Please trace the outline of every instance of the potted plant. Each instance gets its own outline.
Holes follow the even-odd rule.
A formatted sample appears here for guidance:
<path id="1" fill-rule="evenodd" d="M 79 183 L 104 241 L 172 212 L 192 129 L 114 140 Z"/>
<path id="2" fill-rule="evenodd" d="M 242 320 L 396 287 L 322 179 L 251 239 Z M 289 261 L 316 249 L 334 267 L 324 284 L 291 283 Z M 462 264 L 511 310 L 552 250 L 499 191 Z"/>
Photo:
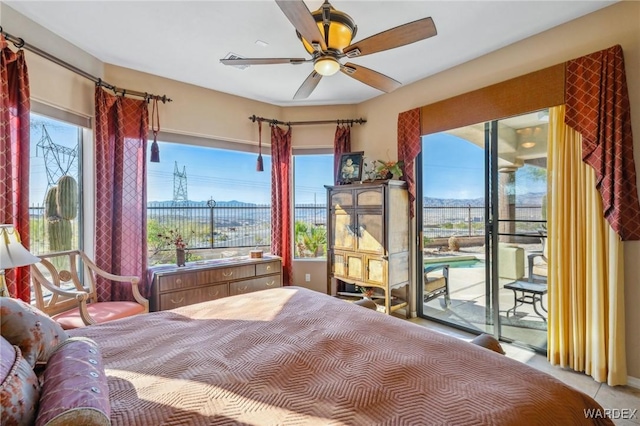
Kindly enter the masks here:
<path id="1" fill-rule="evenodd" d="M 390 161 L 376 160 L 377 165 L 376 170 L 377 174 L 384 179 L 391 179 L 394 177 L 399 177 L 403 176 L 402 167 L 404 164 L 403 160 L 397 161 Z"/>

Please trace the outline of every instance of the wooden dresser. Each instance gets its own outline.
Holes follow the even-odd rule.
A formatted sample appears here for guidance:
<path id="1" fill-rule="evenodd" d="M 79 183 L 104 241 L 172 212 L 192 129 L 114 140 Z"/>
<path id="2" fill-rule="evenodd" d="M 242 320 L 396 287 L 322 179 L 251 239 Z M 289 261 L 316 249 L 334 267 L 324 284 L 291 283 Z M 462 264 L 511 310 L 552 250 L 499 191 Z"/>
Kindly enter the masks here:
<path id="1" fill-rule="evenodd" d="M 328 224 L 327 242 L 328 246 L 328 274 L 327 293 L 333 294 L 332 279 L 362 287 L 379 289 L 383 293 L 384 312 L 389 313 L 404 308 L 408 317 L 409 281 L 409 210 L 408 195 L 405 182 L 395 180 L 388 180 L 377 183 L 367 183 L 336 186 L 327 186 Z M 392 290 L 401 290 L 396 292 L 400 297 L 391 294 Z"/>
<path id="2" fill-rule="evenodd" d="M 253 259 L 246 257 L 230 259 L 219 259 L 207 261 L 199 264 L 189 264 L 183 268 L 172 265 L 160 265 L 149 268 L 149 277 L 152 281 L 152 294 L 150 299 L 151 311 L 161 311 L 210 300 L 271 288 L 282 286 L 281 267 L 281 258 L 274 256 L 266 256 L 261 259 Z"/>

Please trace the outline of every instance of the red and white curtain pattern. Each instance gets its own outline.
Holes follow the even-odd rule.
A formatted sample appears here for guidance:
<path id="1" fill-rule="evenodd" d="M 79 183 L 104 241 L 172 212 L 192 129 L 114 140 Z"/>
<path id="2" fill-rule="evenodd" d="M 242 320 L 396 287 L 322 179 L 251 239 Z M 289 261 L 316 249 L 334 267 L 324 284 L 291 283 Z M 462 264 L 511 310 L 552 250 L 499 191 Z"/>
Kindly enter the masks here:
<path id="1" fill-rule="evenodd" d="M 291 199 L 290 176 L 292 154 L 291 137 L 291 127 L 286 131 L 275 125 L 271 125 L 271 144 L 272 166 L 271 174 L 272 180 L 271 205 L 271 248 L 272 254 L 282 257 L 283 275 L 283 285 L 290 285 L 292 273 L 291 208 Z"/>
<path id="2" fill-rule="evenodd" d="M 24 51 L 13 52 L 4 37 L 0 34 L 0 204 L 0 224 L 12 224 L 21 236 L 22 244 L 29 250 L 29 162 L 30 140 L 30 94 L 28 73 Z M 29 267 L 6 270 L 6 282 L 10 295 L 28 302 L 30 301 L 30 280 Z"/>
<path id="3" fill-rule="evenodd" d="M 95 87 L 95 138 L 96 200 L 95 261 L 98 267 L 117 275 L 131 275 L 140 277 L 140 289 L 144 296 L 149 296 L 149 286 L 146 279 L 147 260 L 146 221 L 146 152 L 149 120 L 147 102 L 109 94 L 102 87 Z M 134 300 L 129 286 L 106 280 L 101 280 L 97 283 L 98 301 L 123 300 Z"/>
<path id="4" fill-rule="evenodd" d="M 602 197 L 604 216 L 623 241 L 628 240 L 640 240 L 640 206 L 637 189 L 631 125 L 630 105 L 627 88 L 622 46 L 618 45 L 613 47 L 567 62 L 565 90 L 566 108 L 565 123 L 580 133 L 583 137 L 582 148 L 583 161 L 594 169 L 596 174 L 596 186 Z"/>
<path id="5" fill-rule="evenodd" d="M 351 143 L 350 126 L 346 125 L 338 125 L 336 129 L 334 140 L 334 184 L 338 184 L 337 180 L 339 171 L 341 154 L 351 152 Z"/>
<path id="6" fill-rule="evenodd" d="M 398 117 L 397 134 L 397 140 L 398 160 L 404 161 L 403 170 L 403 178 L 407 184 L 409 197 L 410 213 L 412 219 L 415 215 L 415 203 L 416 195 L 415 172 L 415 159 L 421 151 L 421 108 L 417 108 L 400 113 Z"/>

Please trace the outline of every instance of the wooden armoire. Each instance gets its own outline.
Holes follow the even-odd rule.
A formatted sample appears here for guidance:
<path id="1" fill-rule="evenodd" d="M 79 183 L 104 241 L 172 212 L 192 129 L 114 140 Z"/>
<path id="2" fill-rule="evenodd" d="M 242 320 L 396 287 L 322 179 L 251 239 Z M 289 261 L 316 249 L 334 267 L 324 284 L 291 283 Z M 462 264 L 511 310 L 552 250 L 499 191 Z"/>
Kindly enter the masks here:
<path id="1" fill-rule="evenodd" d="M 328 278 L 327 291 L 331 296 L 341 291 L 335 283 L 342 282 L 362 287 L 372 288 L 385 298 L 375 300 L 381 305 L 384 300 L 384 311 L 389 314 L 398 309 L 404 308 L 409 317 L 408 303 L 410 275 L 409 268 L 409 202 L 405 182 L 397 180 L 386 180 L 368 183 L 357 183 L 338 186 L 327 186 L 328 229 L 327 236 Z M 404 288 L 405 291 L 394 291 L 394 297 L 390 291 Z M 395 295 L 402 294 L 402 298 Z"/>

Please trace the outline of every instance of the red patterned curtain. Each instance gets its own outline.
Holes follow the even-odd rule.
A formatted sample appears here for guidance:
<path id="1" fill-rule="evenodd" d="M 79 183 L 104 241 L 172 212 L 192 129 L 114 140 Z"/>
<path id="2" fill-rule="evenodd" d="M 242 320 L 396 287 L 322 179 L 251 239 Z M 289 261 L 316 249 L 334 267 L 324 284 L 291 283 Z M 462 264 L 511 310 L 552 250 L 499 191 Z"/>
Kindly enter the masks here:
<path id="1" fill-rule="evenodd" d="M 336 129 L 334 140 L 334 183 L 337 184 L 337 179 L 339 170 L 339 166 L 341 154 L 348 152 L 351 152 L 351 147 L 350 126 L 344 125 L 338 125 Z"/>
<path id="2" fill-rule="evenodd" d="M 421 112 L 419 107 L 415 109 L 403 112 L 398 115 L 397 135 L 398 153 L 398 160 L 404 161 L 403 170 L 403 179 L 407 182 L 410 206 L 410 218 L 415 217 L 415 208 L 414 203 L 416 198 L 415 169 L 414 164 L 416 158 L 421 151 Z"/>
<path id="3" fill-rule="evenodd" d="M 148 129 L 148 111 L 146 101 L 111 95 L 100 87 L 96 87 L 95 96 L 96 117 L 95 122 L 96 205 L 95 260 L 97 266 L 109 272 L 120 275 L 132 275 L 140 277 L 140 288 L 143 295 L 149 297 L 149 287 L 146 281 L 147 255 L 146 230 L 146 152 Z M 97 284 L 99 301 L 122 300 L 134 300 L 129 287 L 120 283 L 101 279 Z"/>
<path id="4" fill-rule="evenodd" d="M 579 132 L 583 136 L 582 149 L 583 161 L 594 169 L 596 174 L 596 187 L 601 195 L 605 217 L 623 241 L 630 240 L 640 240 L 640 208 L 636 180 L 630 110 L 622 48 L 619 45 L 567 62 L 565 89 L 566 108 L 565 123 Z"/>
<path id="5" fill-rule="evenodd" d="M 289 285 L 292 274 L 291 207 L 290 168 L 292 155 L 291 138 L 291 127 L 286 131 L 275 125 L 271 125 L 272 185 L 271 210 L 271 250 L 273 254 L 282 257 L 283 273 L 283 285 Z"/>
<path id="6" fill-rule="evenodd" d="M 4 37 L 0 34 L 0 47 L 1 51 L 0 62 L 0 223 L 13 225 L 20 235 L 24 246 L 29 249 L 29 162 L 30 140 L 30 94 L 28 72 L 23 50 L 13 53 Z M 30 301 L 30 280 L 29 267 L 6 270 L 6 282 L 10 295 L 28 302 Z"/>

